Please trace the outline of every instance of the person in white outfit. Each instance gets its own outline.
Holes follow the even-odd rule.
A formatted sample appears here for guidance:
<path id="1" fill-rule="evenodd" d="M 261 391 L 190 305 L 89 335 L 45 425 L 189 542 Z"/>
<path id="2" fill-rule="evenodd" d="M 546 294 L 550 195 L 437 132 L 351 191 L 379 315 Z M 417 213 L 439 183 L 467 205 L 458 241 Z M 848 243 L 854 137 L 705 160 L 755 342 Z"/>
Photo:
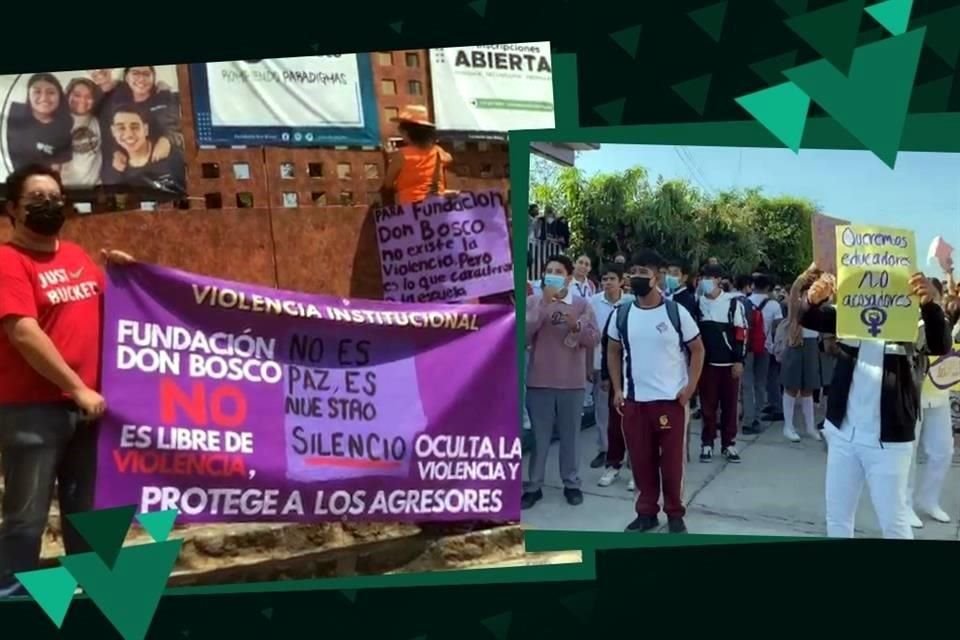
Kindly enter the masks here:
<path id="1" fill-rule="evenodd" d="M 591 463 L 592 468 L 608 467 L 604 477 L 610 479 L 601 486 L 609 486 L 615 478 L 619 469 L 609 465 L 607 459 L 609 444 L 608 432 L 610 415 L 609 399 L 609 386 L 603 383 L 601 372 L 602 363 L 601 348 L 599 344 L 588 356 L 593 361 L 588 379 L 592 386 L 591 390 L 594 398 L 594 405 L 598 439 L 598 454 Z M 590 303 L 594 311 L 599 327 L 604 329 L 610 316 L 623 297 L 623 282 L 624 270 L 622 265 L 613 263 L 602 267 L 601 276 L 602 291 L 590 297 Z"/>
<path id="2" fill-rule="evenodd" d="M 941 496 L 952 462 L 954 448 L 950 409 L 950 400 L 949 391 L 939 389 L 925 380 L 922 393 L 922 418 L 918 425 L 917 441 L 912 462 L 908 498 L 912 510 L 910 514 L 912 527 L 921 529 L 924 525 L 922 516 L 927 516 L 940 523 L 948 523 L 952 520 L 949 515 L 940 505 Z M 938 293 L 937 302 L 942 303 L 943 290 L 939 281 L 933 281 Z M 922 449 L 926 459 L 924 465 L 917 465 L 917 451 Z"/>
<path id="3" fill-rule="evenodd" d="M 948 325 L 942 309 L 935 301 L 936 291 L 930 281 L 920 273 L 910 279 L 912 295 L 918 300 L 924 328 L 918 345 L 869 340 L 857 342 L 841 341 L 829 397 L 824 432 L 827 444 L 826 493 L 826 526 L 828 538 L 853 538 L 856 512 L 865 483 L 885 539 L 913 539 L 908 498 L 908 485 L 916 426 L 921 413 L 920 386 L 929 355 L 943 355 L 949 352 L 951 340 Z M 797 279 L 792 294 L 800 299 L 800 323 L 806 329 L 836 335 L 836 307 L 823 305 L 834 293 L 834 282 L 813 265 Z"/>

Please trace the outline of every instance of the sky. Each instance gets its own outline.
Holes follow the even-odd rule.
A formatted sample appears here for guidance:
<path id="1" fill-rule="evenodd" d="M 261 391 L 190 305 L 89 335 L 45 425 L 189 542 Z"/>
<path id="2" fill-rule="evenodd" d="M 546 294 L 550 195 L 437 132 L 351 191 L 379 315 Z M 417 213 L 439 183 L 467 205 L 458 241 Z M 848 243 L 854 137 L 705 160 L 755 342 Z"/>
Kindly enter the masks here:
<path id="1" fill-rule="evenodd" d="M 652 182 L 660 175 L 667 179 L 684 178 L 709 193 L 739 188 L 760 187 L 767 196 L 788 195 L 804 197 L 812 201 L 824 214 L 853 222 L 911 229 L 916 233 L 920 265 L 925 265 L 929 244 L 939 235 L 955 248 L 955 261 L 960 262 L 960 154 L 932 153 L 900 153 L 893 171 L 871 153 L 865 151 L 801 150 L 798 155 L 787 149 L 685 146 L 611 145 L 577 154 L 576 166 L 588 174 L 619 171 L 638 165 L 646 168 Z"/>

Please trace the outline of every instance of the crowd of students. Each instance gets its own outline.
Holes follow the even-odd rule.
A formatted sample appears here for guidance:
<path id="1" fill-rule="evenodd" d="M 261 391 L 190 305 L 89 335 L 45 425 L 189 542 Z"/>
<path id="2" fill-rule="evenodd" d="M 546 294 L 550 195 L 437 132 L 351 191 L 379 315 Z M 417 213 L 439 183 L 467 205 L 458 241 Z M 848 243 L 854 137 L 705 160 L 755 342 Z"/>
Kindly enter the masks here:
<path id="1" fill-rule="evenodd" d="M 699 462 L 711 463 L 717 450 L 728 463 L 741 463 L 738 434 L 759 434 L 773 423 L 782 422 L 783 438 L 794 443 L 803 440 L 795 425 L 798 412 L 805 437 L 827 444 L 826 503 L 827 534 L 836 537 L 852 537 L 854 512 L 864 484 L 868 485 L 884 537 L 906 538 L 924 524 L 918 513 L 946 523 L 950 518 L 938 504 L 953 456 L 953 437 L 947 392 L 919 393 L 930 356 L 945 355 L 960 335 L 960 292 L 949 273 L 945 283 L 918 275 L 910 283 L 921 310 L 921 329 L 917 345 L 836 340 L 835 279 L 813 266 L 785 287 L 763 272 L 732 277 L 714 257 L 694 272 L 681 260 L 664 260 L 656 251 L 644 250 L 629 258 L 620 253 L 597 271 L 598 281 L 592 281 L 590 257 L 552 256 L 545 261 L 543 281 L 529 283 L 526 325 L 528 366 L 526 403 L 534 444 L 522 499 L 522 509 L 532 509 L 541 499 L 550 442 L 558 439 L 560 468 L 567 503 L 578 506 L 584 500 L 579 472 L 581 416 L 591 397 L 597 428 L 597 454 L 590 467 L 604 469 L 598 485 L 611 486 L 629 467 L 628 489 L 637 491 L 635 519 L 626 527 L 631 532 L 658 528 L 661 497 L 670 532 L 686 532 L 682 487 L 691 417 L 702 419 Z M 914 440 L 923 450 L 927 460 L 917 473 Z"/>

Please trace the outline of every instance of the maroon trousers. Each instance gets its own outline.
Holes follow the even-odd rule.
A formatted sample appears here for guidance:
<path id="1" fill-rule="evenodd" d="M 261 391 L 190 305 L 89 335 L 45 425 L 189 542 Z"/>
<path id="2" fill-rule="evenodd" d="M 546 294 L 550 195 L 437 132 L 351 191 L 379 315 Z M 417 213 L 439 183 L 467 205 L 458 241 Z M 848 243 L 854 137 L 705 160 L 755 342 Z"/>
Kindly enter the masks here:
<path id="1" fill-rule="evenodd" d="M 623 432 L 623 420 L 618 410 L 613 404 L 613 392 L 608 394 L 609 413 L 608 426 L 608 443 L 606 457 L 606 466 L 618 469 L 621 468 L 626 456 L 626 445 Z"/>
<path id="2" fill-rule="evenodd" d="M 664 510 L 669 518 L 679 518 L 684 516 L 683 495 L 683 481 L 685 454 L 686 409 L 675 400 L 637 403 L 627 401 L 623 408 L 623 432 L 630 457 L 633 475 L 637 488 L 636 511 L 639 516 L 655 516 L 660 512 L 659 503 L 662 485 Z"/>
<path id="3" fill-rule="evenodd" d="M 702 444 L 713 448 L 718 429 L 718 418 L 721 437 L 721 446 L 725 448 L 735 445 L 738 428 L 738 414 L 739 380 L 733 377 L 733 366 L 723 366 L 705 365 L 699 383 L 699 389 L 703 424 L 702 431 Z"/>

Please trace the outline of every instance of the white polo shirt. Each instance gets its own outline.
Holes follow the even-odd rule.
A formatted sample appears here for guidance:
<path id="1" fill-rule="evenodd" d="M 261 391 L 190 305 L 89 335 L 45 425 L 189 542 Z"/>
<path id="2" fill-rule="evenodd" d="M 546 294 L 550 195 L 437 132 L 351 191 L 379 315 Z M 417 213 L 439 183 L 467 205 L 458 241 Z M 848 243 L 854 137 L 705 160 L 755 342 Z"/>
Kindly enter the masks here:
<path id="1" fill-rule="evenodd" d="M 627 319 L 628 338 L 630 350 L 628 364 L 628 352 L 623 348 L 624 395 L 626 399 L 635 402 L 647 402 L 673 400 L 688 384 L 688 367 L 685 353 L 680 346 L 680 339 L 667 313 L 665 303 L 651 309 L 644 309 L 632 304 Z M 681 305 L 677 305 L 683 342 L 687 344 L 700 336 L 699 328 L 689 312 Z M 622 342 L 616 322 L 610 322 L 607 334 L 610 340 Z"/>
<path id="2" fill-rule="evenodd" d="M 612 302 L 607 299 L 606 293 L 602 291 L 594 295 L 589 300 L 596 317 L 599 329 L 602 331 L 606 325 L 610 315 L 616 307 L 625 298 L 622 293 L 616 302 Z M 594 350 L 594 363 L 593 368 L 595 371 L 600 369 L 602 363 L 601 352 L 602 346 L 598 345 Z"/>

